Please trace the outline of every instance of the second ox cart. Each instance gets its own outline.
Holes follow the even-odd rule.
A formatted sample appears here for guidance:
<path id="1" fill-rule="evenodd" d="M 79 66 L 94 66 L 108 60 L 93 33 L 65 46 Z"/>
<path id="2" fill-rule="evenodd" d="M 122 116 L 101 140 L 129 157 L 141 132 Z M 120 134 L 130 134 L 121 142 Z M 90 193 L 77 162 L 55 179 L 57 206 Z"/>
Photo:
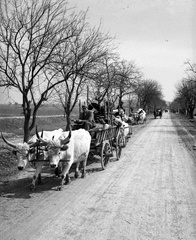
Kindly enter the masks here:
<path id="1" fill-rule="evenodd" d="M 108 163 L 111 157 L 113 157 L 115 152 L 116 158 L 116 160 L 119 160 L 121 155 L 122 149 L 122 148 L 126 146 L 126 144 L 132 133 L 132 129 L 130 125 L 126 127 L 122 127 L 124 126 L 117 124 L 119 125 L 112 125 L 108 128 L 107 129 L 99 128 L 101 129 L 96 128 L 88 130 L 91 136 L 91 142 L 89 156 L 89 160 L 95 156 L 95 155 L 100 157 L 100 159 L 102 170 L 104 170 Z M 124 137 L 124 132 L 125 128 L 128 128 L 128 134 Z"/>

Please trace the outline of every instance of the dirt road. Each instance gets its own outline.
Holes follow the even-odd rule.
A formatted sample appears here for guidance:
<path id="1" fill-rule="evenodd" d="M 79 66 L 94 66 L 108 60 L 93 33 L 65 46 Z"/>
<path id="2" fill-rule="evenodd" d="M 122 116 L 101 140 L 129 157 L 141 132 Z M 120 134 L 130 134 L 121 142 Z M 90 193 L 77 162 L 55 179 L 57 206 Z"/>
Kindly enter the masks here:
<path id="1" fill-rule="evenodd" d="M 61 180 L 50 176 L 45 173 L 44 184 L 37 187 L 36 192 L 30 192 L 26 186 L 32 181 L 28 178 L 24 180 L 19 180 L 12 186 L 3 187 L 1 195 L 0 240 L 9 240 L 13 239 L 20 240 L 93 240 L 145 240 L 149 239 L 160 240 L 185 239 L 189 240 L 196 239 L 196 156 L 192 147 L 195 142 L 195 127 L 189 122 L 182 119 L 178 120 L 176 115 L 164 113 L 163 118 L 154 119 L 145 126 L 140 127 L 138 131 L 133 130 L 133 134 L 122 154 L 120 161 L 112 160 L 105 171 L 100 171 L 100 162 L 89 164 L 87 178 L 74 180 L 60 192 L 55 190 Z M 32 175 L 32 170 L 27 175 Z"/>

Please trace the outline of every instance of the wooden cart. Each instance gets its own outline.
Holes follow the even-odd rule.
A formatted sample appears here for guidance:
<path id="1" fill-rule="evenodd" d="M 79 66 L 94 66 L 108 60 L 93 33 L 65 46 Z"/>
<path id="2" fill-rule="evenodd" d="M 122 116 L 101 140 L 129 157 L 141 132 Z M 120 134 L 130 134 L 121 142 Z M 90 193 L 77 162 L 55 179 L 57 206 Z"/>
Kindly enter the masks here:
<path id="1" fill-rule="evenodd" d="M 123 140 L 121 132 L 119 126 L 111 126 L 110 128 L 106 129 L 98 129 L 92 130 L 94 129 L 89 130 L 90 133 L 92 138 L 91 143 L 89 156 L 90 158 L 96 155 L 100 156 L 101 164 L 102 169 L 104 170 L 113 154 L 114 150 L 116 153 L 116 159 L 119 160 L 121 153 L 123 145 Z"/>
<path id="2" fill-rule="evenodd" d="M 89 154 L 89 158 L 91 158 L 95 155 L 99 156 L 100 157 L 101 165 L 102 169 L 104 170 L 108 163 L 114 152 L 115 150 L 116 159 L 119 160 L 121 155 L 122 148 L 124 144 L 122 134 L 120 128 L 120 126 L 111 126 L 110 128 L 106 129 L 93 129 L 89 130 L 89 134 L 90 133 L 92 138 L 91 141 L 90 149 Z M 42 154 L 46 147 L 42 147 L 38 145 L 35 149 L 35 158 L 30 161 L 31 166 L 32 166 L 38 162 L 43 162 L 48 163 L 48 160 L 45 159 L 41 160 L 39 159 L 39 155 Z"/>

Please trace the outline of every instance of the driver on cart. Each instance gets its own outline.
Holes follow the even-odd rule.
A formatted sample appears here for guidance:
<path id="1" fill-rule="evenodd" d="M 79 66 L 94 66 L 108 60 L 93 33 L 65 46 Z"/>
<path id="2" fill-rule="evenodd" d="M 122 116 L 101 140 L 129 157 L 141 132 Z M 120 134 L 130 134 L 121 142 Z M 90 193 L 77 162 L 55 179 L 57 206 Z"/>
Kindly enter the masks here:
<path id="1" fill-rule="evenodd" d="M 80 125 L 80 126 L 86 130 L 88 130 L 94 127 L 95 125 L 94 117 L 93 106 L 91 105 L 88 106 L 88 110 L 86 105 L 83 105 L 82 107 L 82 111 L 79 117 L 79 120 L 76 120 L 76 123 Z"/>

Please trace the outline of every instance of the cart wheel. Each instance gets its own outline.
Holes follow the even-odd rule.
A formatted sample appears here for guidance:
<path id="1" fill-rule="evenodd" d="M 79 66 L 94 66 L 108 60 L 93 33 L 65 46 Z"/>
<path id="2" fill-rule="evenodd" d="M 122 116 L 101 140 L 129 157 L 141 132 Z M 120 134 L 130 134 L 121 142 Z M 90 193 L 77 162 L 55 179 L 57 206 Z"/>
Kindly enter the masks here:
<path id="1" fill-rule="evenodd" d="M 102 170 L 104 170 L 109 161 L 111 154 L 111 147 L 109 141 L 104 141 L 102 145 L 101 152 L 101 162 Z"/>
<path id="2" fill-rule="evenodd" d="M 121 155 L 122 149 L 122 147 L 124 144 L 123 138 L 121 134 L 119 134 L 116 138 L 116 160 L 119 160 Z"/>

